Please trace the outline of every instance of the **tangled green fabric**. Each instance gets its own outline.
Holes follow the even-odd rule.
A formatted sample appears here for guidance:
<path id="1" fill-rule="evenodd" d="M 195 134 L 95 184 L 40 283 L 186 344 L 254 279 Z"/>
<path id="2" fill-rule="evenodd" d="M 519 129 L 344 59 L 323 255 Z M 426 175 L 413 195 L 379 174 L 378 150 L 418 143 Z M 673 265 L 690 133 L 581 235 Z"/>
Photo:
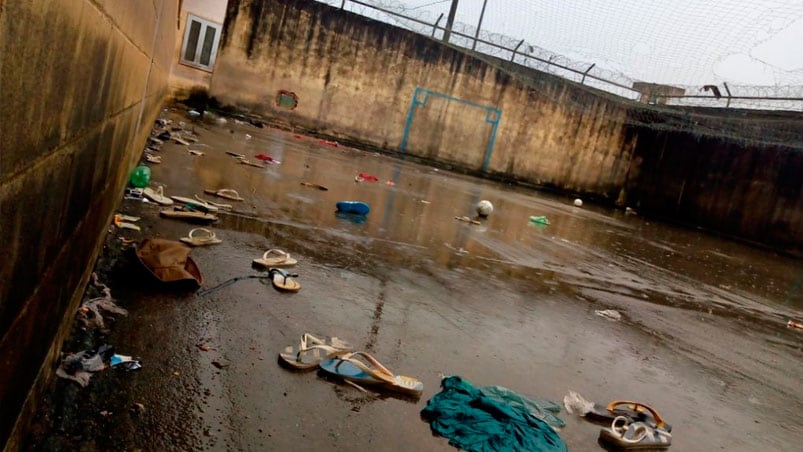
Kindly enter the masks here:
<path id="1" fill-rule="evenodd" d="M 527 404 L 516 401 L 509 403 L 511 391 L 501 398 L 498 393 L 487 395 L 480 389 L 474 387 L 468 382 L 457 376 L 450 376 L 441 381 L 442 391 L 431 398 L 421 413 L 422 417 L 429 422 L 434 433 L 449 439 L 449 445 L 471 452 L 509 451 L 513 452 L 524 451 L 566 452 L 566 445 L 557 433 L 544 421 L 533 416 L 528 409 Z"/>

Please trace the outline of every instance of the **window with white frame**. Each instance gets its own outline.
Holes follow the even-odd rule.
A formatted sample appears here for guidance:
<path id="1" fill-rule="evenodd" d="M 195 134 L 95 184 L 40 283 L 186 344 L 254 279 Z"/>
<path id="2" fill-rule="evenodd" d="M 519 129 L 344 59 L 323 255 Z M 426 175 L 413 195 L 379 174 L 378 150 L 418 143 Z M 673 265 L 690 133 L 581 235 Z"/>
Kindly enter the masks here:
<path id="1" fill-rule="evenodd" d="M 211 71 L 213 67 L 217 52 L 220 35 L 221 25 L 195 16 L 189 13 L 181 53 L 181 57 L 180 61 L 185 64 L 205 70 Z"/>

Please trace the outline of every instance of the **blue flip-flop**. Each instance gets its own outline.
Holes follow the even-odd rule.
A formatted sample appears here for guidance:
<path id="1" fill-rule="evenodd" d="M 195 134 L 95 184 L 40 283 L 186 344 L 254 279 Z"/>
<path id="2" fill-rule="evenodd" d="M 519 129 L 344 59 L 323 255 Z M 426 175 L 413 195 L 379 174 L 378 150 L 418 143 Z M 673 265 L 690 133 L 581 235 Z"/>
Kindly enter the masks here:
<path id="1" fill-rule="evenodd" d="M 423 383 L 416 378 L 400 375 L 396 375 L 367 353 L 363 352 L 354 352 L 322 361 L 319 366 L 324 372 L 359 385 L 373 386 L 414 396 L 420 396 L 423 391 Z"/>

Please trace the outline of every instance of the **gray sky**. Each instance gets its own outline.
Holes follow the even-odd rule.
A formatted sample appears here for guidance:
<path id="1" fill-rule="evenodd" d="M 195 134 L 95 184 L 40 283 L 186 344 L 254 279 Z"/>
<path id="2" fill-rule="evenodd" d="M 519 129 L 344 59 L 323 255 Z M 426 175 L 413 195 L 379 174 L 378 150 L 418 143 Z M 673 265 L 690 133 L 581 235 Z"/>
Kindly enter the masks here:
<path id="1" fill-rule="evenodd" d="M 651 82 L 699 86 L 705 84 L 727 82 L 733 85 L 803 85 L 803 0 L 488 0 L 482 30 L 509 36 L 515 41 L 523 38 L 529 43 L 579 62 L 594 63 L 600 68 L 621 72 L 633 79 Z M 433 23 L 441 12 L 447 17 L 451 0 L 361 0 L 367 3 L 400 4 Z M 456 21 L 477 25 L 483 0 L 460 0 Z"/>

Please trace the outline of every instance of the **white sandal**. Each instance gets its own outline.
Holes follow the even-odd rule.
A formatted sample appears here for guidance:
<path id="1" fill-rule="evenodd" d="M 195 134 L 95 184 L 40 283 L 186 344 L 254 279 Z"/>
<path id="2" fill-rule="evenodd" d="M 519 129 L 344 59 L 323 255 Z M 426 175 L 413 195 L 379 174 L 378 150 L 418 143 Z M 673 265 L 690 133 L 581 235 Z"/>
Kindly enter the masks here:
<path id="1" fill-rule="evenodd" d="M 278 249 L 270 249 L 263 254 L 262 258 L 253 259 L 254 264 L 265 267 L 287 267 L 297 265 L 297 260 L 291 257 L 290 254 Z M 272 255 L 276 257 L 269 257 Z"/>
<path id="2" fill-rule="evenodd" d="M 155 191 L 149 187 L 144 189 L 142 193 L 147 198 L 159 204 L 164 205 L 171 205 L 175 202 L 168 197 L 164 196 L 164 187 L 159 185 Z"/>
<path id="3" fill-rule="evenodd" d="M 189 231 L 188 237 L 184 237 L 180 239 L 183 242 L 188 244 L 192 246 L 200 246 L 216 244 L 222 243 L 222 240 L 216 237 L 216 235 L 213 231 L 203 228 L 196 228 Z M 204 234 L 200 235 L 194 234 L 200 230 Z"/>

